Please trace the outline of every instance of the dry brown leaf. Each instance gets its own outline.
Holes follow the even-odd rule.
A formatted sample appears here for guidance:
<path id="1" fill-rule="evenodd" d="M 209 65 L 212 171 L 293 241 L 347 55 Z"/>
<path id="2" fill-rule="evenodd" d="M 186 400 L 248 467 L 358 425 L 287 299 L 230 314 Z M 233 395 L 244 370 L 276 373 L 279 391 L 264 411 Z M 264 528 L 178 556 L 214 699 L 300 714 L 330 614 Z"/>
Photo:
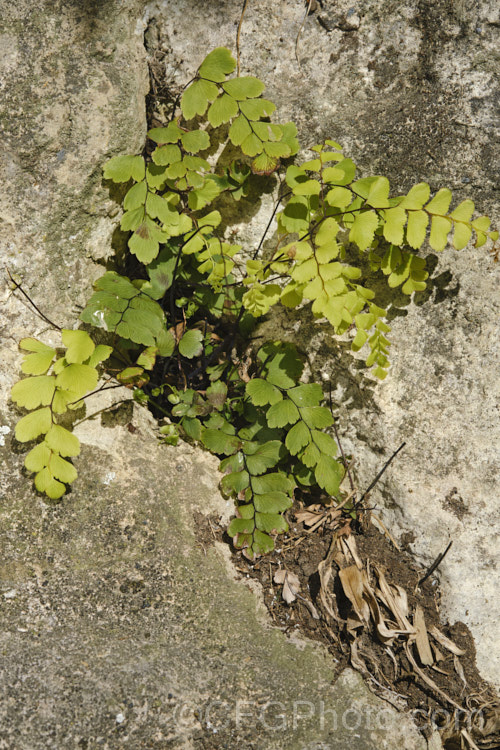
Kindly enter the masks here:
<path id="1" fill-rule="evenodd" d="M 337 545 L 337 537 L 334 533 L 328 553 L 325 559 L 318 564 L 318 572 L 320 579 L 320 592 L 319 596 L 321 604 L 328 615 L 337 622 L 342 622 L 338 614 L 336 599 L 333 593 L 333 587 L 329 585 L 333 576 L 332 561 L 336 553 Z"/>
<path id="2" fill-rule="evenodd" d="M 176 342 L 178 343 L 184 334 L 186 329 L 186 321 L 181 321 L 174 326 L 169 329 L 169 331 L 174 337 Z"/>
<path id="3" fill-rule="evenodd" d="M 458 656 L 462 656 L 466 654 L 466 651 L 460 648 L 434 626 L 429 629 L 429 633 L 444 647 L 452 653 Z"/>
<path id="4" fill-rule="evenodd" d="M 383 530 L 386 535 L 390 540 L 398 551 L 401 551 L 401 547 L 397 543 L 393 537 L 383 523 L 380 518 L 372 513 L 370 515 L 370 519 L 373 526 L 373 520 L 377 521 L 377 522 Z"/>
<path id="5" fill-rule="evenodd" d="M 431 646 L 434 653 L 434 658 L 437 663 L 438 663 L 446 658 L 445 657 L 442 653 L 437 647 L 434 643 L 431 643 Z"/>
<path id="6" fill-rule="evenodd" d="M 339 571 L 339 575 L 342 586 L 345 593 L 352 605 L 356 614 L 360 620 L 366 624 L 368 623 L 370 613 L 368 605 L 363 596 L 364 583 L 362 574 L 356 565 L 352 565 Z"/>
<path id="7" fill-rule="evenodd" d="M 351 650 L 350 658 L 350 662 L 354 669 L 364 674 L 368 674 L 368 670 L 365 663 L 358 653 L 357 642 L 356 640 L 353 640 L 350 645 L 350 652 Z"/>
<path id="8" fill-rule="evenodd" d="M 336 609 L 336 603 L 333 594 L 330 589 L 330 581 L 333 575 L 333 571 L 327 557 L 324 561 L 320 562 L 318 566 L 318 573 L 320 577 L 320 600 L 322 605 L 331 618 L 338 622 L 340 619 L 334 608 Z"/>
<path id="9" fill-rule="evenodd" d="M 310 526 L 320 519 L 324 514 L 317 509 L 324 507 L 319 505 L 313 505 L 309 506 L 307 510 L 300 510 L 295 513 L 295 518 L 298 524 L 302 522 L 305 526 Z"/>
<path id="10" fill-rule="evenodd" d="M 341 539 L 344 551 L 346 546 L 359 570 L 362 570 L 363 565 L 359 556 L 357 550 L 355 539 L 353 536 L 348 536 L 342 540 Z"/>
<path id="11" fill-rule="evenodd" d="M 300 583 L 298 577 L 293 573 L 283 569 L 278 569 L 275 573 L 273 579 L 275 583 L 283 585 L 282 593 L 282 597 L 287 604 L 291 604 L 296 600 L 298 592 L 300 588 Z"/>
<path id="12" fill-rule="evenodd" d="M 399 609 L 405 617 L 409 617 L 409 609 L 407 593 L 402 587 L 396 584 L 390 584 L 391 590 L 395 601 Z"/>
<path id="13" fill-rule="evenodd" d="M 466 740 L 468 744 L 469 748 L 469 750 L 480 750 L 480 749 L 476 743 L 475 743 L 470 735 L 465 728 L 461 730 L 461 734 Z"/>
<path id="14" fill-rule="evenodd" d="M 374 565 L 374 569 L 377 575 L 380 588 L 380 591 L 377 591 L 377 595 L 394 615 L 402 631 L 406 631 L 407 634 L 415 635 L 415 630 L 408 620 L 405 613 L 401 608 L 399 603 L 401 599 L 400 593 L 396 599 L 381 569 Z"/>
<path id="15" fill-rule="evenodd" d="M 390 647 L 386 646 L 385 650 L 390 657 L 394 665 L 394 680 L 397 679 L 399 671 L 399 666 L 395 656 L 393 652 Z"/>
<path id="16" fill-rule="evenodd" d="M 377 635 L 380 641 L 386 645 L 390 644 L 400 635 L 407 635 L 406 631 L 401 631 L 401 630 L 388 627 L 383 617 L 374 593 L 365 577 L 364 596 L 368 603 L 373 620 L 376 626 Z"/>
<path id="17" fill-rule="evenodd" d="M 454 668 L 456 672 L 461 680 L 465 688 L 467 688 L 468 684 L 466 680 L 464 670 L 462 665 L 457 655 L 455 653 L 453 656 Z"/>
<path id="18" fill-rule="evenodd" d="M 312 533 L 321 525 L 334 520 L 342 516 L 342 512 L 336 508 L 332 507 L 326 507 L 320 504 L 310 505 L 307 509 L 296 511 L 295 516 L 298 523 L 302 522 L 305 526 L 310 527 L 307 533 Z"/>
<path id="19" fill-rule="evenodd" d="M 428 639 L 423 610 L 421 606 L 417 604 L 413 618 L 413 622 L 416 632 L 415 640 L 421 664 L 429 666 L 433 664 L 434 660 Z"/>
<path id="20" fill-rule="evenodd" d="M 497 747 L 500 746 L 500 704 L 496 701 L 488 701 L 479 706 L 479 710 L 474 717 L 473 730 L 478 737 L 492 739 L 497 738 Z M 495 746 L 489 742 L 487 747 L 492 748 Z"/>
<path id="21" fill-rule="evenodd" d="M 449 676 L 449 672 L 441 668 L 436 665 L 431 665 L 431 669 L 443 675 L 448 676 Z"/>
<path id="22" fill-rule="evenodd" d="M 298 594 L 297 595 L 300 600 L 309 611 L 312 617 L 317 620 L 321 619 L 319 614 L 317 610 L 312 603 L 312 602 L 303 597 Z"/>
<path id="23" fill-rule="evenodd" d="M 357 630 L 365 626 L 365 623 L 359 619 L 355 617 L 349 616 L 345 622 L 346 628 L 348 633 L 353 637 L 357 637 Z"/>

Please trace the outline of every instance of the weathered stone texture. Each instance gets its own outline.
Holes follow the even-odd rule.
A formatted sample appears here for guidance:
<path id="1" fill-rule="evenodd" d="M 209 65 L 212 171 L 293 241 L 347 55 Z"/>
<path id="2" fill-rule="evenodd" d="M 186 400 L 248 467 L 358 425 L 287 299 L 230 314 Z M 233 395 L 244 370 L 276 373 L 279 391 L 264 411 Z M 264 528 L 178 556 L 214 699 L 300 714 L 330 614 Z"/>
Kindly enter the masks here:
<path id="1" fill-rule="evenodd" d="M 140 14 L 141 4 L 136 2 L 32 2 L 21 0 L 17 3 L 2 3 L 1 103 L 0 110 L 2 183 L 0 236 L 3 264 L 20 273 L 35 298 L 50 300 L 51 313 L 68 324 L 75 318 L 74 303 L 83 303 L 99 270 L 90 260 L 109 256 L 116 206 L 101 185 L 102 162 L 117 152 L 141 150 L 145 133 L 145 96 L 149 85 Z"/>

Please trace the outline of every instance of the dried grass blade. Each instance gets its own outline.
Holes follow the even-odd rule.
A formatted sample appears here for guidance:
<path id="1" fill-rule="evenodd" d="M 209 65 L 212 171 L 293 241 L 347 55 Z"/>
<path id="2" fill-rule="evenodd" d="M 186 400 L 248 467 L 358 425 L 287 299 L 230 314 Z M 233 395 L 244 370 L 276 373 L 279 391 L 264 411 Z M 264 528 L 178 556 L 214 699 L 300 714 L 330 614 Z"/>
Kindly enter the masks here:
<path id="1" fill-rule="evenodd" d="M 458 656 L 462 656 L 466 654 L 466 651 L 460 648 L 452 641 L 442 633 L 434 626 L 429 629 L 429 633 L 444 647 L 452 653 Z"/>
<path id="2" fill-rule="evenodd" d="M 394 615 L 401 629 L 408 634 L 415 634 L 415 629 L 408 620 L 405 614 L 401 609 L 393 594 L 392 590 L 387 582 L 383 573 L 378 567 L 374 566 L 374 569 L 377 575 L 381 593 L 381 599 Z"/>
<path id="3" fill-rule="evenodd" d="M 342 544 L 347 546 L 348 549 L 358 569 L 361 570 L 363 569 L 363 564 L 358 553 L 355 539 L 352 535 L 347 537 L 342 539 Z"/>
<path id="4" fill-rule="evenodd" d="M 465 688 L 469 687 L 468 686 L 463 667 L 457 655 L 453 655 L 454 668 Z"/>
<path id="5" fill-rule="evenodd" d="M 428 666 L 433 664 L 434 660 L 427 634 L 427 627 L 426 629 L 424 614 L 421 606 L 417 604 L 413 619 L 414 626 L 416 630 L 416 634 L 415 639 L 418 652 L 421 663 Z"/>
<path id="6" fill-rule="evenodd" d="M 345 593 L 352 605 L 356 614 L 361 622 L 368 623 L 370 613 L 368 605 L 363 596 L 364 583 L 362 574 L 356 565 L 352 565 L 339 571 L 339 575 L 342 586 Z"/>

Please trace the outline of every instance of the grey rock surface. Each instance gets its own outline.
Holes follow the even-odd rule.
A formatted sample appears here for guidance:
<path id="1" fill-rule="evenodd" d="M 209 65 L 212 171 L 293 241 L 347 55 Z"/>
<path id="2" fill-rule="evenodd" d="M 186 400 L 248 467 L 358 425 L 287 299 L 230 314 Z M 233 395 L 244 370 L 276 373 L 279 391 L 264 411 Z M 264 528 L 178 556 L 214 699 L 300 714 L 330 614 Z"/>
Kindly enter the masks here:
<path id="1" fill-rule="evenodd" d="M 401 294 L 392 297 L 392 367 L 387 380 L 379 384 L 363 377 L 342 343 L 332 341 L 325 326 L 311 323 L 306 315 L 291 317 L 292 335 L 312 355 L 314 369 L 332 382 L 346 450 L 355 457 L 354 471 L 361 488 L 365 488 L 395 449 L 405 440 L 407 446 L 371 496 L 385 525 L 426 565 L 430 565 L 451 539 L 455 543 L 437 572 L 443 584 L 442 617 L 465 622 L 475 636 L 478 666 L 484 677 L 500 686 L 500 655 L 497 636 L 500 602 L 497 592 L 500 477 L 499 363 L 500 269 L 485 249 L 468 247 L 459 252 L 450 249 L 428 259 L 433 277 L 428 290 L 410 302 Z M 249 1 L 240 33 L 242 74 L 255 74 L 267 83 L 266 95 L 277 104 L 277 118 L 296 121 L 302 143 L 309 146 L 328 136 L 340 141 L 364 174 L 386 174 L 396 192 L 424 180 L 434 189 L 451 187 L 456 203 L 468 197 L 498 225 L 498 67 L 499 6 L 491 0 L 465 1 L 325 0 L 312 3 L 315 12 L 304 22 L 304 2 Z M 149 4 L 149 19 L 167 56 L 166 69 L 169 79 L 184 85 L 208 50 L 222 44 L 233 48 L 241 7 L 239 0 L 201 4 L 193 0 L 178 3 L 166 0 Z M 267 223 L 274 197 L 267 196 L 240 221 L 237 240 L 254 245 Z M 278 313 L 264 330 L 277 337 L 290 336 L 290 318 Z"/>
<path id="2" fill-rule="evenodd" d="M 363 750 L 385 747 L 423 750 L 427 746 L 410 719 L 371 694 L 355 672 L 341 672 L 325 649 L 287 636 L 271 626 L 257 593 L 237 580 L 225 546 L 204 546 L 196 537 L 198 513 L 229 517 L 231 508 L 218 493 L 217 461 L 195 449 L 159 446 L 150 415 L 127 404 L 107 415 L 99 411 L 111 403 L 104 396 L 87 407 L 89 419 L 76 427 L 83 453 L 74 461 L 80 476 L 60 506 L 47 504 L 35 493 L 23 467 L 25 450 L 12 439 L 17 414 L 9 401 L 9 389 L 19 375 L 18 339 L 29 334 L 54 342 L 54 334 L 1 279 L 2 371 L 0 382 L 0 452 L 4 469 L 0 490 L 0 748 L 22 750 L 53 748 L 291 748 L 348 747 Z M 144 43 L 144 4 L 135 0 L 100 2 L 1 2 L 2 34 L 2 195 L 0 235 L 2 262 L 23 279 L 23 285 L 47 315 L 61 325 L 72 327 L 94 280 L 110 252 L 116 206 L 101 183 L 102 162 L 116 153 L 141 150 L 145 131 L 144 98 L 148 85 Z M 127 389 L 111 392 L 117 400 L 131 397 Z"/>
<path id="3" fill-rule="evenodd" d="M 21 274 L 23 281 L 36 298 L 50 300 L 50 312 L 60 325 L 72 325 L 77 313 L 76 305 L 85 303 L 94 280 L 102 271 L 92 260 L 104 259 L 112 254 L 112 236 L 116 226 L 117 206 L 102 185 L 102 163 L 115 153 L 141 150 L 145 135 L 145 96 L 149 88 L 148 74 L 141 22 L 141 4 L 133 0 L 126 0 L 118 5 L 114 2 L 67 2 L 61 0 L 32 3 L 26 0 L 15 3 L 2 3 L 1 34 L 0 166 L 3 189 L 0 198 L 0 240 L 2 244 L 2 266 Z"/>

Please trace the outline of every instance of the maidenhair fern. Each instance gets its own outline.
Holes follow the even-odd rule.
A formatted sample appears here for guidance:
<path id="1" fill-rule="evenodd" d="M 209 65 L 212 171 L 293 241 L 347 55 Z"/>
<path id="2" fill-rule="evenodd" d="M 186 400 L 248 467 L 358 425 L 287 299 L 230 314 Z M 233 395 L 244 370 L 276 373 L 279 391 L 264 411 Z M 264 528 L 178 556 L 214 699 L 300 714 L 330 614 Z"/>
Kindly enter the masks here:
<path id="1" fill-rule="evenodd" d="M 340 145 L 330 139 L 312 148 L 312 158 L 293 164 L 299 146 L 294 123 L 278 124 L 270 121 L 276 106 L 262 96 L 265 85 L 255 77 L 231 77 L 237 65 L 228 49 L 218 48 L 206 57 L 165 125 L 149 131 L 151 157 L 119 155 L 106 162 L 104 178 L 127 185 L 120 228 L 129 233 L 128 245 L 132 258 L 127 276 L 108 270 L 95 284 L 95 291 L 81 315 L 81 321 L 106 331 L 110 346 L 96 346 L 84 331 L 63 331 L 64 355 L 34 339 L 23 339 L 21 349 L 28 351 L 21 369 L 30 377 L 14 385 L 12 399 L 30 412 L 19 421 L 15 434 L 20 441 L 40 440 L 26 457 L 26 467 L 35 473 L 35 487 L 55 500 L 77 476 L 69 458 L 79 453 L 78 440 L 56 420 L 97 386 L 97 364 L 114 353 L 108 373 L 133 389 L 135 399 L 169 421 L 160 428 L 161 440 L 174 445 L 182 436 L 199 442 L 221 458 L 222 490 L 236 500 L 237 515 L 227 531 L 250 558 L 272 550 L 275 536 L 288 528 L 285 515 L 298 489 L 338 501 L 345 469 L 330 431 L 334 418 L 324 405 L 321 385 L 304 382 L 302 359 L 292 345 L 270 342 L 253 352 L 248 340 L 255 323 L 277 303 L 291 309 L 308 304 L 316 318 L 328 321 L 334 334 L 347 334 L 353 351 L 366 350 L 365 363 L 377 378 L 385 379 L 389 365 L 390 329 L 386 321 L 387 310 L 375 293 L 382 279 L 408 296 L 426 288 L 425 248 L 443 251 L 451 234 L 454 248 L 462 250 L 473 236 L 477 247 L 499 237 L 486 216 L 473 218 L 474 204 L 467 199 L 450 211 L 451 193 L 446 187 L 432 196 L 429 185 L 421 182 L 404 195 L 392 195 L 389 182 L 384 176 L 357 177 L 354 161 L 344 156 Z M 262 239 L 253 249 L 233 243 L 225 230 L 222 195 L 241 201 L 264 175 L 273 186 L 273 174 L 283 172 L 272 248 L 262 252 Z M 229 164 L 209 156 L 228 144 L 236 158 Z M 367 263 L 376 276 L 377 286 L 362 275 Z"/>
<path id="2" fill-rule="evenodd" d="M 23 373 L 30 376 L 16 383 L 12 388 L 11 397 L 17 405 L 29 411 L 16 425 L 15 436 L 19 442 L 31 442 L 43 437 L 28 453 L 25 460 L 25 467 L 31 472 L 35 472 L 35 488 L 52 499 L 58 499 L 65 493 L 67 484 L 73 483 L 77 476 L 76 468 L 65 458 L 78 456 L 81 447 L 76 436 L 57 422 L 67 411 L 79 408 L 85 395 L 94 390 L 98 382 L 97 366 L 111 355 L 112 347 L 103 345 L 96 346 L 88 334 L 77 330 L 62 330 L 61 337 L 66 350 L 58 354 L 57 350 L 33 338 L 26 338 L 20 341 L 20 348 L 27 352 L 21 366 Z"/>

